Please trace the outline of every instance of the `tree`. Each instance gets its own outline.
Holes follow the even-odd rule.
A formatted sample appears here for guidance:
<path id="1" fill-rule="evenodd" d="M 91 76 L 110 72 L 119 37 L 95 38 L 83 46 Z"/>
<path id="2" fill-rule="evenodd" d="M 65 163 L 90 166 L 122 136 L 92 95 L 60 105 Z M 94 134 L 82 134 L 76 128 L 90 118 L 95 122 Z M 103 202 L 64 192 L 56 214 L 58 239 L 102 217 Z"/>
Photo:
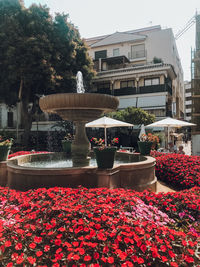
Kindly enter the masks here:
<path id="1" fill-rule="evenodd" d="M 123 121 L 134 124 L 135 125 L 140 125 L 142 124 L 147 125 L 154 122 L 155 120 L 155 115 L 151 114 L 140 108 L 132 107 L 127 107 L 127 108 L 115 112 L 109 113 L 109 116 L 115 119 Z"/>
<path id="2" fill-rule="evenodd" d="M 36 107 L 38 95 L 42 95 L 51 94 L 57 92 L 71 92 L 75 90 L 75 78 L 78 70 L 82 71 L 87 84 L 89 85 L 90 81 L 93 76 L 92 62 L 88 56 L 86 47 L 77 30 L 72 23 L 68 22 L 68 15 L 64 14 L 57 14 L 54 20 L 49 13 L 49 9 L 45 6 L 38 6 L 34 4 L 28 9 L 24 8 L 22 0 L 0 0 L 0 97 L 9 105 L 15 105 L 17 101 L 21 101 L 22 111 L 22 119 L 24 131 L 23 143 L 27 146 L 33 118 L 36 111 Z"/>

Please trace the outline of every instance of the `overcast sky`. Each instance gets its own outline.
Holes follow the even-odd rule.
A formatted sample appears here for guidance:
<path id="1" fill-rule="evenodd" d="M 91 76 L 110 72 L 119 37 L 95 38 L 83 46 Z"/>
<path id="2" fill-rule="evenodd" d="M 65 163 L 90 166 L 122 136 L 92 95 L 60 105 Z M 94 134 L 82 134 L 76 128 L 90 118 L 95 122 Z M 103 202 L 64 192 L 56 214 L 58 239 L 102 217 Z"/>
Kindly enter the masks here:
<path id="1" fill-rule="evenodd" d="M 46 4 L 52 14 L 56 12 L 62 13 L 63 12 L 69 14 L 70 21 L 78 28 L 81 35 L 81 37 L 87 38 L 111 33 L 136 29 L 150 26 L 159 25 L 163 28 L 171 28 L 175 34 L 184 27 L 189 20 L 195 15 L 196 10 L 200 12 L 200 0 L 150 0 L 141 0 L 137 1 L 131 0 L 103 0 L 99 1 L 95 0 L 24 0 L 26 8 L 28 7 L 33 3 L 39 3 L 43 5 Z M 184 80 L 190 80 L 191 76 L 190 74 L 191 60 L 191 48 L 195 49 L 195 24 L 190 29 L 181 36 L 176 42 L 184 73 Z"/>

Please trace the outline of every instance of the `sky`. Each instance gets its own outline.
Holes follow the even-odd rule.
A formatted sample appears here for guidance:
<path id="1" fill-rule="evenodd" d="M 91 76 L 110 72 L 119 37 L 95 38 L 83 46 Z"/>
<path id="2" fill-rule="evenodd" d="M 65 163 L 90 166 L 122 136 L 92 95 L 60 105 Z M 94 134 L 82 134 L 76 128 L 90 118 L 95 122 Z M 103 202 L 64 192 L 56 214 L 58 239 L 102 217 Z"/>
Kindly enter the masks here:
<path id="1" fill-rule="evenodd" d="M 200 0 L 141 0 L 137 1 L 131 0 L 103 0 L 99 1 L 95 0 L 24 0 L 25 6 L 28 7 L 33 3 L 44 5 L 50 8 L 50 12 L 53 16 L 56 12 L 69 14 L 69 20 L 78 28 L 82 38 L 86 38 L 109 34 L 111 34 L 117 31 L 120 32 L 158 25 L 160 25 L 163 29 L 168 28 L 172 28 L 174 35 L 185 26 L 190 19 L 194 16 L 196 11 L 200 12 Z M 191 80 L 191 49 L 195 49 L 195 23 L 191 28 L 184 33 L 176 42 L 184 73 L 184 80 Z"/>

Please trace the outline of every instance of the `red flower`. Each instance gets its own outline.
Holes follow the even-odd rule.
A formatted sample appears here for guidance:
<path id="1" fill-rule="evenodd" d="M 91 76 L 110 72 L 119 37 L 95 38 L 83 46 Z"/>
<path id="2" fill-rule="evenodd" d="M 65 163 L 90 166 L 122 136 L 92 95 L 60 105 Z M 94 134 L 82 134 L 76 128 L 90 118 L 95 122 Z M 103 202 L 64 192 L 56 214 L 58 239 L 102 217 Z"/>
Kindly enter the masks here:
<path id="1" fill-rule="evenodd" d="M 43 255 L 43 252 L 41 251 L 37 251 L 36 253 L 37 257 L 39 257 Z"/>
<path id="2" fill-rule="evenodd" d="M 36 258 L 34 258 L 30 256 L 31 257 L 27 257 L 27 259 L 29 262 L 29 263 L 33 265 L 36 261 Z"/>
<path id="3" fill-rule="evenodd" d="M 39 243 L 43 242 L 42 241 L 42 238 L 37 236 L 34 237 L 34 242 Z"/>
<path id="4" fill-rule="evenodd" d="M 46 252 L 50 250 L 50 246 L 49 245 L 45 245 L 44 250 Z"/>
<path id="5" fill-rule="evenodd" d="M 190 263 L 194 262 L 194 259 L 191 257 L 187 255 L 186 255 L 184 259 L 185 259 L 186 262 Z"/>
<path id="6" fill-rule="evenodd" d="M 22 248 L 22 243 L 17 243 L 15 246 L 16 251 L 17 250 L 21 250 Z"/>
<path id="7" fill-rule="evenodd" d="M 174 251 L 169 250 L 168 253 L 170 256 L 170 257 L 175 258 L 176 255 L 172 252 Z"/>
<path id="8" fill-rule="evenodd" d="M 95 252 L 93 256 L 93 257 L 95 260 L 99 259 L 99 253 L 97 252 Z"/>
<path id="9" fill-rule="evenodd" d="M 84 257 L 84 261 L 90 261 L 91 260 L 91 256 L 87 255 Z"/>
<path id="10" fill-rule="evenodd" d="M 114 258 L 112 257 L 108 257 L 107 262 L 108 260 L 109 265 L 110 264 L 114 263 Z"/>
<path id="11" fill-rule="evenodd" d="M 74 254 L 73 257 L 73 259 L 78 261 L 80 258 L 80 256 L 76 254 Z"/>
<path id="12" fill-rule="evenodd" d="M 32 242 L 32 243 L 29 244 L 29 246 L 32 250 L 33 249 L 36 247 L 36 244 Z"/>
<path id="13" fill-rule="evenodd" d="M 9 247 L 13 244 L 9 241 L 7 241 L 4 243 L 5 247 Z"/>

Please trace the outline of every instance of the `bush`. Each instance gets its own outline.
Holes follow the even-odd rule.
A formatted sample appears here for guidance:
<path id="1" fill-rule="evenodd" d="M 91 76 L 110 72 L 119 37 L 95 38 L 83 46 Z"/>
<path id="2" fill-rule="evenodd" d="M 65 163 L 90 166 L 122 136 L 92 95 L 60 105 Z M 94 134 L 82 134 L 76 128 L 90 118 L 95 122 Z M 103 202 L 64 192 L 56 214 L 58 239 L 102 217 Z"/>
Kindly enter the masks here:
<path id="1" fill-rule="evenodd" d="M 191 188 L 195 186 L 200 186 L 200 157 L 198 156 L 191 156 L 175 154 L 167 154 L 155 152 L 152 152 L 152 156 L 156 157 L 156 175 L 158 179 L 176 187 L 178 189 L 184 189 Z"/>

